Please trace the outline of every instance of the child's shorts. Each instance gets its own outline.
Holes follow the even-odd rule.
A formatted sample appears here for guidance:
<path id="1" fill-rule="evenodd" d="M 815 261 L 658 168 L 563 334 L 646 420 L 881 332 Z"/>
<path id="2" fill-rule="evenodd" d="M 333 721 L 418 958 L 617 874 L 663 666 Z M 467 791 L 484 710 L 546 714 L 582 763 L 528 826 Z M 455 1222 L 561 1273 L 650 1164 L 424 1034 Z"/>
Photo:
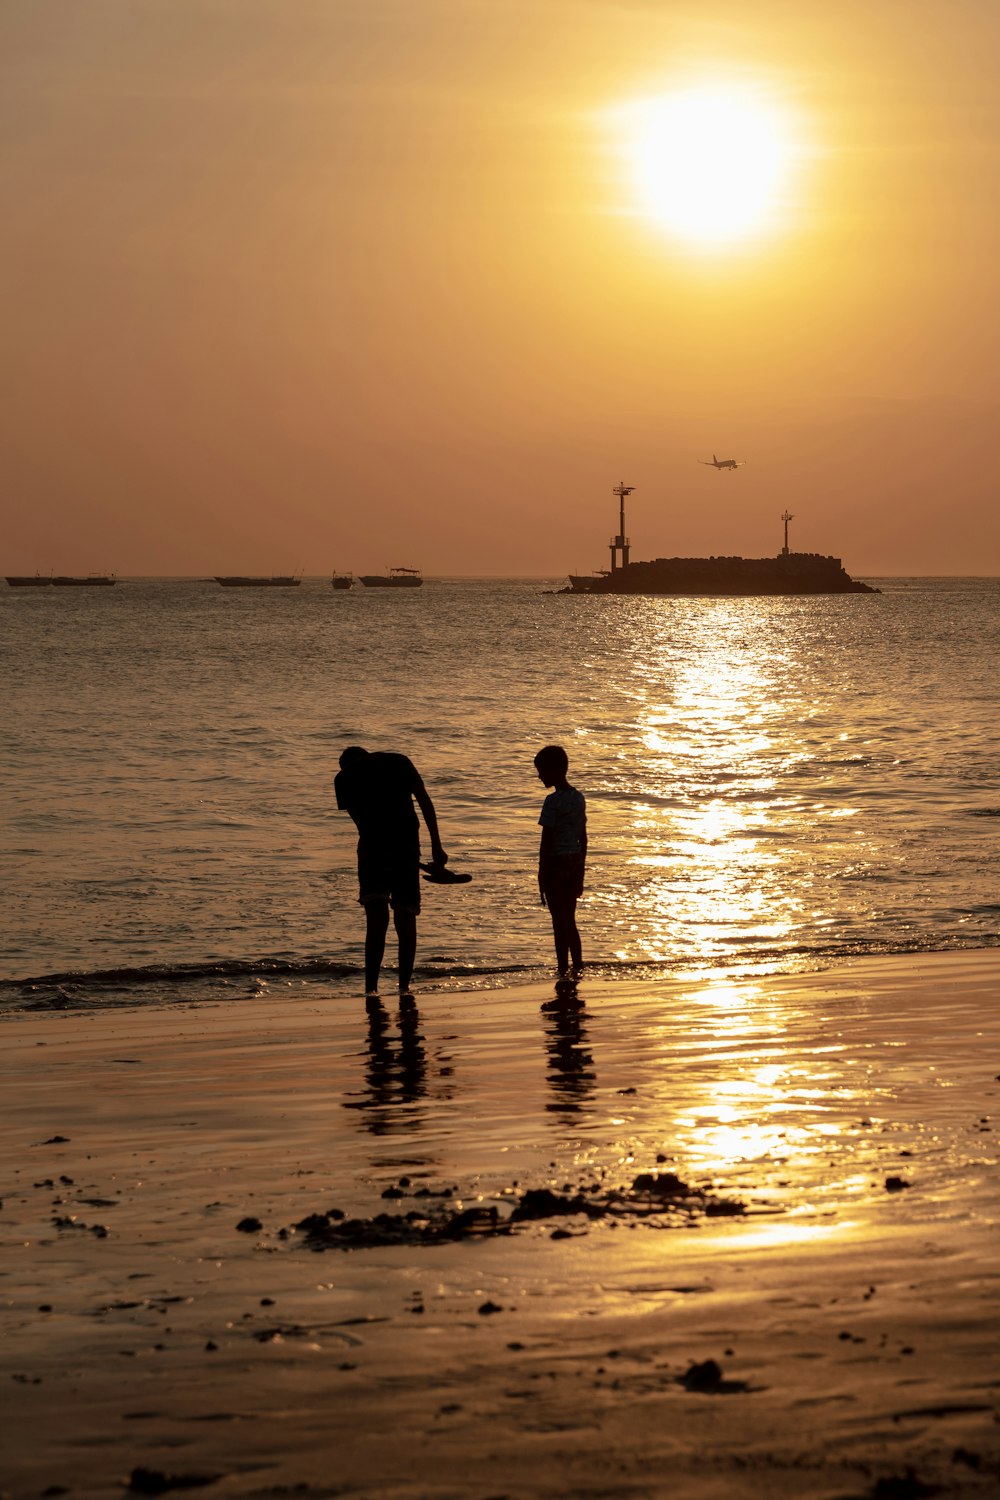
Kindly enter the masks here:
<path id="1" fill-rule="evenodd" d="M 557 902 L 580 898 L 583 888 L 585 860 L 583 854 L 556 854 L 548 858 L 542 887 L 548 902 L 554 898 Z"/>

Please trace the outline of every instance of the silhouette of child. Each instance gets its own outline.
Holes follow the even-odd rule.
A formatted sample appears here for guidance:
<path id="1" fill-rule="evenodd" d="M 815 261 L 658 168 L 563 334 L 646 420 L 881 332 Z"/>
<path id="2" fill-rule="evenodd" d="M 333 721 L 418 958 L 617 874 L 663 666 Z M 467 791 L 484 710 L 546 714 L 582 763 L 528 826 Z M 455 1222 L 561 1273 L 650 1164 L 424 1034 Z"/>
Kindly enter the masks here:
<path id="1" fill-rule="evenodd" d="M 546 745 L 535 755 L 533 763 L 544 786 L 554 788 L 543 802 L 539 822 L 542 829 L 539 854 L 538 879 L 541 904 L 548 907 L 551 916 L 559 977 L 566 978 L 582 967 L 581 941 L 576 922 L 576 903 L 582 893 L 587 849 L 586 806 L 584 795 L 567 782 L 568 758 L 562 746 Z"/>

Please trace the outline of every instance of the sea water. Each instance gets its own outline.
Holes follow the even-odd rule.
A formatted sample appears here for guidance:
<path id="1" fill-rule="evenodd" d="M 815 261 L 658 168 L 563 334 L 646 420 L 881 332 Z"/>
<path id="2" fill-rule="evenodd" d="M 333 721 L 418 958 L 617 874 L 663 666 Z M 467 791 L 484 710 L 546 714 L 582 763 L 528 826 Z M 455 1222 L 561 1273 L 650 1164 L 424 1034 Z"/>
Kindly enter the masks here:
<path id="1" fill-rule="evenodd" d="M 797 972 L 850 956 L 1000 946 L 1000 579 L 885 579 L 877 595 L 754 599 L 578 597 L 559 594 L 560 580 L 428 580 L 422 589 L 336 591 L 322 578 L 288 589 L 221 589 L 211 580 L 123 579 L 111 590 L 5 590 L 0 596 L 3 721 L 0 727 L 0 876 L 4 888 L 0 1008 L 151 1003 L 294 989 L 358 993 L 364 916 L 357 904 L 353 824 L 335 808 L 331 782 L 344 744 L 402 751 L 414 760 L 435 803 L 451 864 L 474 877 L 468 886 L 425 886 L 416 978 L 421 989 L 506 983 L 552 971 L 551 930 L 536 887 L 537 817 L 543 793 L 531 760 L 542 743 L 563 743 L 588 805 L 591 855 L 579 918 L 586 960 L 606 974 Z"/>

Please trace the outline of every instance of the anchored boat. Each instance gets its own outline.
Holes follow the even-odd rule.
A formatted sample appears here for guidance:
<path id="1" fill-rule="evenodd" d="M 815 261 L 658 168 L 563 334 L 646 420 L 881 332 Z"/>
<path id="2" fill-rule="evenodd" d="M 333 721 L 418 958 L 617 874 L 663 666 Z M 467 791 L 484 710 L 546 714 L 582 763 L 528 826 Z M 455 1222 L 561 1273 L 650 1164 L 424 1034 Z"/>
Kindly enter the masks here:
<path id="1" fill-rule="evenodd" d="M 224 587 L 298 587 L 302 581 L 299 577 L 287 575 L 277 575 L 266 577 L 231 575 L 215 575 L 215 581 Z"/>
<path id="2" fill-rule="evenodd" d="M 401 567 L 394 567 L 388 569 L 385 575 L 361 575 L 361 583 L 367 587 L 410 588 L 422 586 L 423 581 L 420 569 Z"/>
<path id="3" fill-rule="evenodd" d="M 84 577 L 54 575 L 51 580 L 52 585 L 56 587 L 91 587 L 112 586 L 116 584 L 117 579 L 115 574 L 105 575 L 91 574 Z"/>

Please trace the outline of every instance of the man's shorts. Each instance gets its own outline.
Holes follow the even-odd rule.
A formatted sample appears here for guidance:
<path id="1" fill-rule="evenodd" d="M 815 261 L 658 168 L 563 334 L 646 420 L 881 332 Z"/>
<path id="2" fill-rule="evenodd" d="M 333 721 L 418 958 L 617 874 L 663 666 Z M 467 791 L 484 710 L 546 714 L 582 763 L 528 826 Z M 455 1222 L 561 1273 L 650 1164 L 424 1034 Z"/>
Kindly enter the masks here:
<path id="1" fill-rule="evenodd" d="M 419 916 L 421 908 L 421 896 L 419 872 L 419 847 L 400 850 L 382 849 L 374 850 L 362 849 L 359 845 L 358 854 L 359 902 L 363 905 L 381 901 L 388 901 L 393 910 Z"/>

